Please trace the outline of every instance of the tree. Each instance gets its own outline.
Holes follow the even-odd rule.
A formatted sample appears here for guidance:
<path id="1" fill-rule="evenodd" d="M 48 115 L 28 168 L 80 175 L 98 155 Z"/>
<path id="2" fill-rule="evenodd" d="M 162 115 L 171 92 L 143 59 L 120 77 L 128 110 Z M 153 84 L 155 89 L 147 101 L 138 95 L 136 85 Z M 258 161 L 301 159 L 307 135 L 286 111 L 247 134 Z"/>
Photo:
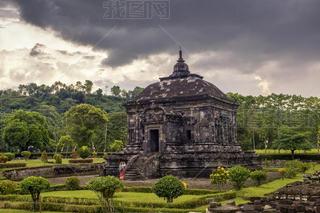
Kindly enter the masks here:
<path id="1" fill-rule="evenodd" d="M 95 145 L 103 142 L 105 127 L 108 120 L 108 114 L 104 111 L 98 108 L 88 104 L 81 104 L 73 107 L 65 113 L 65 124 L 67 132 L 78 145 L 79 147 L 84 146 L 89 146 L 94 147 Z"/>
<path id="2" fill-rule="evenodd" d="M 103 90 L 100 88 L 96 90 L 97 99 L 100 100 L 101 100 L 101 99 L 103 96 Z"/>
<path id="3" fill-rule="evenodd" d="M 66 152 L 70 151 L 69 150 L 69 147 L 73 147 L 71 146 L 75 145 L 75 143 L 73 139 L 72 139 L 70 135 L 63 135 L 65 136 L 61 136 L 58 143 L 58 147 L 56 148 L 61 147 L 61 152 L 63 151 L 66 146 Z"/>
<path id="4" fill-rule="evenodd" d="M 122 141 L 124 145 L 126 144 L 127 140 L 127 134 L 128 136 L 127 129 L 127 114 L 124 112 L 117 112 L 109 114 L 109 119 L 107 125 L 107 137 L 105 142 L 107 143 L 107 144 L 103 144 L 106 146 L 108 144 L 109 146 L 110 148 L 111 142 L 112 144 L 115 140 L 119 140 Z"/>
<path id="5" fill-rule="evenodd" d="M 27 148 L 27 144 L 29 140 L 29 130 L 27 124 L 23 122 L 17 120 L 13 120 L 13 121 L 7 123 L 4 129 L 3 134 L 3 140 L 7 145 L 9 150 L 19 151 L 28 149 Z"/>
<path id="6" fill-rule="evenodd" d="M 299 129 L 295 128 L 291 128 L 287 126 L 284 125 L 280 127 L 279 132 L 279 137 L 274 142 L 274 146 L 278 149 L 283 149 L 290 150 L 291 152 L 292 159 L 294 159 L 294 154 L 296 150 L 301 149 L 311 149 L 312 147 L 309 141 L 308 142 L 309 135 L 310 133 L 306 131 L 302 131 Z"/>
<path id="7" fill-rule="evenodd" d="M 98 177 L 90 181 L 88 187 L 89 189 L 94 191 L 98 193 L 98 196 L 101 203 L 105 211 L 103 212 L 114 212 L 113 201 L 112 199 L 114 195 L 117 190 L 122 190 L 124 186 L 123 185 L 121 181 L 117 178 L 112 176 L 107 176 L 103 177 Z"/>
<path id="8" fill-rule="evenodd" d="M 16 151 L 19 150 L 26 150 L 30 145 L 36 148 L 41 149 L 46 146 L 49 142 L 50 136 L 49 138 L 48 124 L 46 118 L 38 112 L 30 112 L 22 110 L 18 110 L 9 114 L 5 119 L 4 123 L 5 127 L 3 133 L 3 138 L 4 142 L 8 144 L 10 150 Z"/>
<path id="9" fill-rule="evenodd" d="M 35 112 L 36 111 L 40 113 L 44 116 L 45 116 L 48 124 L 48 129 L 50 138 L 54 139 L 55 143 L 57 143 L 62 133 L 63 124 L 62 122 L 62 118 L 61 114 L 59 114 L 55 106 L 45 104 L 41 104 L 35 108 Z"/>
<path id="10" fill-rule="evenodd" d="M 117 97 L 120 97 L 121 92 L 121 88 L 120 87 L 115 85 L 115 87 L 114 85 L 111 89 L 112 96 L 113 95 Z"/>
<path id="11" fill-rule="evenodd" d="M 249 177 L 250 176 L 250 172 L 247 168 L 237 165 L 232 167 L 228 170 L 230 179 L 234 184 L 234 187 L 238 190 L 240 190 L 243 186 L 245 182 Z"/>
<path id="12" fill-rule="evenodd" d="M 170 176 L 165 176 L 162 178 L 156 183 L 155 184 L 153 188 L 154 193 L 159 197 L 162 197 L 166 199 L 167 201 L 167 203 L 172 203 L 174 199 L 182 195 L 183 195 L 185 189 L 183 183 L 177 178 L 173 176 L 169 175 Z"/>
<path id="13" fill-rule="evenodd" d="M 90 94 L 92 90 L 93 84 L 93 82 L 89 80 L 85 80 L 84 89 L 85 87 L 86 94 Z"/>
<path id="14" fill-rule="evenodd" d="M 31 176 L 24 179 L 20 182 L 20 186 L 23 191 L 28 192 L 30 193 L 33 201 L 33 211 L 36 211 L 40 209 L 40 193 L 50 187 L 48 180 L 42 177 Z"/>

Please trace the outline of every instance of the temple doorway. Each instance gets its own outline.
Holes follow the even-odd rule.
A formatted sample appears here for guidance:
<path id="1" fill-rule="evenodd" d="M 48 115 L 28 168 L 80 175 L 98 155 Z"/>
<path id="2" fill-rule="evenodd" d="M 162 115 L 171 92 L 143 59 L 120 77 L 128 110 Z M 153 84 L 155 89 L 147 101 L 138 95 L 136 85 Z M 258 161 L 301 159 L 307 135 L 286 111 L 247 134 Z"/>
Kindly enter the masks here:
<path id="1" fill-rule="evenodd" d="M 150 133 L 149 136 L 150 152 L 159 152 L 159 130 L 157 129 L 151 129 L 149 133 Z"/>

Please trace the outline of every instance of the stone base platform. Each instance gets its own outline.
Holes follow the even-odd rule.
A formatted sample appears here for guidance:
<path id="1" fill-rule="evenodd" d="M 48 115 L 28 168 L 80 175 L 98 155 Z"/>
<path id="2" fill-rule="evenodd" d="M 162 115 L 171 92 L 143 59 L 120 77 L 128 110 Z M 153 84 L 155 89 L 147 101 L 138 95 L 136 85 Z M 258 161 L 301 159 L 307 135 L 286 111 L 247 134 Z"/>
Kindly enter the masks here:
<path id="1" fill-rule="evenodd" d="M 125 178 L 138 180 L 142 179 L 157 178 L 167 175 L 173 175 L 182 178 L 209 178 L 209 176 L 213 170 L 220 166 L 229 167 L 236 165 L 242 165 L 251 168 L 256 168 L 260 166 L 260 163 L 257 155 L 252 152 L 243 152 L 238 149 L 228 149 L 228 147 L 219 146 L 217 151 L 206 149 L 204 150 L 199 148 L 193 149 L 192 150 L 185 146 L 181 147 L 169 147 L 167 152 L 161 153 L 154 153 L 144 154 L 142 151 L 129 153 L 123 152 L 116 153 L 109 156 L 103 170 L 103 175 L 110 175 L 119 176 L 119 165 L 122 161 L 126 163 L 126 174 Z"/>

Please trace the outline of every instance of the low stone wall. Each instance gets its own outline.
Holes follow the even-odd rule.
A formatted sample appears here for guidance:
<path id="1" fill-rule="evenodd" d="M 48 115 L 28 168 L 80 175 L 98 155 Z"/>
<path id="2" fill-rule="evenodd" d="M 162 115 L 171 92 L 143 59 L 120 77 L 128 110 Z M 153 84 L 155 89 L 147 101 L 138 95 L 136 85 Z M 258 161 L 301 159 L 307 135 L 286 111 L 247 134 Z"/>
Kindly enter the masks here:
<path id="1" fill-rule="evenodd" d="M 5 177 L 11 180 L 21 180 L 26 177 L 31 176 L 41 176 L 46 178 L 59 177 L 69 176 L 72 175 L 76 176 L 83 175 L 89 175 L 100 174 L 103 168 L 103 163 L 99 163 L 101 164 L 76 164 L 60 165 L 50 166 L 36 167 L 26 168 L 12 169 L 4 171 L 3 174 Z"/>

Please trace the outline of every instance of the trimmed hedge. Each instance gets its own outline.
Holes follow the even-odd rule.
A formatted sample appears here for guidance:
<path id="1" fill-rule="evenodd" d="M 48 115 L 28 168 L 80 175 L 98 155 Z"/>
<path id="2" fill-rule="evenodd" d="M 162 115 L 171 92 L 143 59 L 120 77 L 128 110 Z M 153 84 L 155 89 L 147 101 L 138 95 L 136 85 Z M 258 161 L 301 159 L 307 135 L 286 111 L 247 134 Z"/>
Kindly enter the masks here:
<path id="1" fill-rule="evenodd" d="M 61 203 L 43 202 L 41 204 L 41 209 L 45 211 L 51 211 L 72 212 L 94 213 L 97 213 L 102 212 L 101 207 L 98 205 L 93 205 L 89 206 L 83 205 L 66 205 Z M 7 201 L 3 203 L 3 208 L 10 209 L 17 209 L 32 210 L 32 203 L 30 202 L 13 202 Z M 128 207 L 120 204 L 120 205 L 115 206 L 115 207 L 116 212 L 120 212 L 141 213 L 150 213 L 150 209 L 148 208 Z M 151 210 L 155 212 L 177 213 L 185 213 L 193 211 L 192 209 L 181 209 L 158 208 Z"/>
<path id="2" fill-rule="evenodd" d="M 292 158 L 291 154 L 260 154 L 258 155 L 261 160 L 292 160 Z M 306 161 L 320 161 L 320 154 L 295 154 L 294 158 L 297 160 Z"/>
<path id="3" fill-rule="evenodd" d="M 0 163 L 0 169 L 5 168 L 17 168 L 26 167 L 26 163 Z"/>
<path id="4" fill-rule="evenodd" d="M 87 158 L 89 159 L 71 159 L 70 158 L 69 163 L 93 163 L 93 159 L 91 158 Z"/>
<path id="5" fill-rule="evenodd" d="M 205 195 L 218 193 L 218 191 L 214 190 L 196 189 L 187 189 L 184 191 L 184 195 Z M 153 193 L 152 188 L 150 187 L 127 187 L 122 190 L 124 192 L 134 192 L 149 193 Z"/>
<path id="6" fill-rule="evenodd" d="M 62 158 L 71 158 L 72 154 L 72 152 L 63 152 L 58 154 L 60 154 L 64 157 Z M 37 159 L 41 157 L 41 152 L 37 153 L 32 153 L 30 159 Z M 102 152 L 96 152 L 97 156 L 95 157 L 104 157 L 104 153 Z M 48 157 L 53 158 L 54 152 L 47 152 Z M 22 157 L 21 153 L 17 153 L 16 156 L 17 157 Z M 111 152 L 106 153 L 109 155 L 113 153 Z"/>
<path id="7" fill-rule="evenodd" d="M 211 200 L 219 201 L 228 200 L 232 199 L 236 197 L 236 192 L 225 192 L 223 193 L 219 193 L 207 195 L 200 197 L 191 199 L 187 201 L 179 203 L 172 203 L 168 204 L 166 203 L 150 203 L 152 202 L 144 203 L 137 202 L 117 201 L 115 199 L 115 204 L 124 206 L 129 208 L 144 208 L 148 209 L 153 208 L 181 209 L 190 209 L 209 204 Z M 43 197 L 43 202 L 56 203 L 67 205 L 99 205 L 99 199 L 79 198 L 75 198 L 53 197 Z M 31 202 L 31 197 L 24 195 L 8 195 L 6 196 L 0 196 L 0 201 L 12 201 L 25 202 L 27 201 Z"/>

